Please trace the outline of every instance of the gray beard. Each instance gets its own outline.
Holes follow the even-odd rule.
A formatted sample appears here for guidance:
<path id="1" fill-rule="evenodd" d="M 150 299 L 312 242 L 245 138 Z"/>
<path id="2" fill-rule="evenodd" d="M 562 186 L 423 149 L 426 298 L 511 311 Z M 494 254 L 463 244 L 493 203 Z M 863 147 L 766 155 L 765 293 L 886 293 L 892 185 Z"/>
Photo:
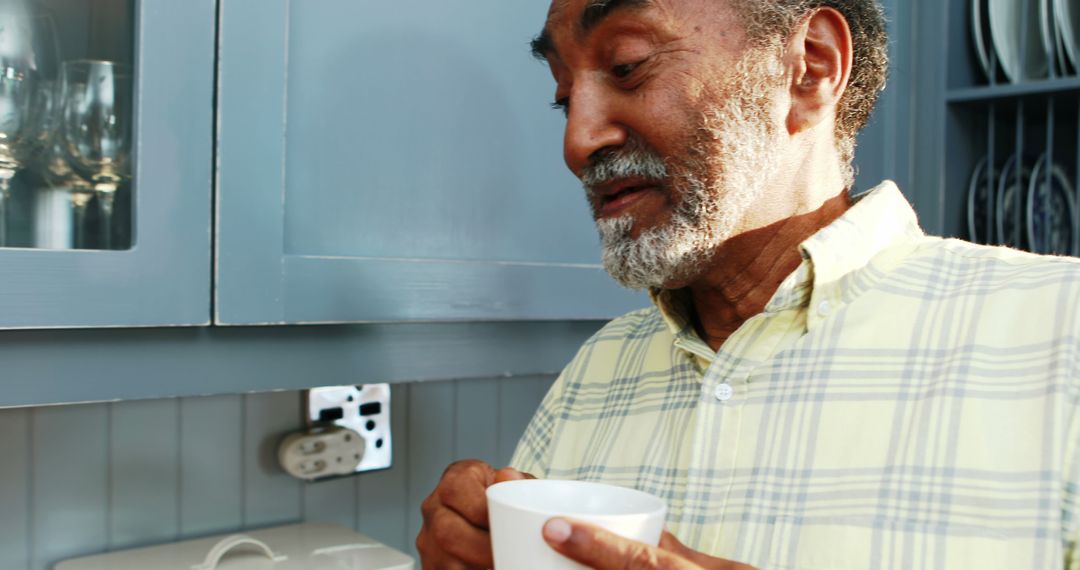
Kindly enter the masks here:
<path id="1" fill-rule="evenodd" d="M 661 186 L 678 200 L 667 223 L 642 232 L 636 240 L 630 236 L 635 220 L 629 215 L 597 221 L 602 247 L 603 266 L 617 282 L 630 289 L 665 288 L 677 283 L 685 283 L 705 270 L 711 257 L 735 232 L 749 210 L 765 191 L 768 176 L 778 162 L 777 139 L 769 122 L 767 99 L 748 100 L 746 92 L 726 99 L 724 104 L 709 108 L 702 113 L 700 131 L 687 152 L 689 156 L 683 161 L 661 159 L 655 152 L 637 143 L 615 151 L 587 169 L 582 177 L 588 193 L 606 181 L 631 176 L 643 176 L 659 181 L 667 181 Z"/>

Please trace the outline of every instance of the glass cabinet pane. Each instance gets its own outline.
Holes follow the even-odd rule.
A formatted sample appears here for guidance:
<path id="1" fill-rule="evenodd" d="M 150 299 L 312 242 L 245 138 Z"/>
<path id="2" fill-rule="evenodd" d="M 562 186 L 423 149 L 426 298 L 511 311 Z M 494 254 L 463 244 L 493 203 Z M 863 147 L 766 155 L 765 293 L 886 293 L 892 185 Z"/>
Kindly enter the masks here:
<path id="1" fill-rule="evenodd" d="M 135 0 L 1 0 L 0 5 L 0 246 L 12 248 L 68 249 L 129 249 L 133 242 L 133 160 Z"/>

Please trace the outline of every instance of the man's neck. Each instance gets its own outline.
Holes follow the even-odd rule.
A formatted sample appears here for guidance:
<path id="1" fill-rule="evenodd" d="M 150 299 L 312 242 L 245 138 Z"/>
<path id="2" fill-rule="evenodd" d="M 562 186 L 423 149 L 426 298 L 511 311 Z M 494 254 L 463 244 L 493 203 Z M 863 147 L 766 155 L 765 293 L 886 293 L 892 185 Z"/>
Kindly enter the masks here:
<path id="1" fill-rule="evenodd" d="M 692 300 L 697 333 L 715 351 L 747 320 L 762 312 L 780 285 L 802 262 L 799 245 L 819 230 L 827 226 L 843 214 L 851 205 L 849 194 L 845 191 L 825 202 L 815 210 L 787 218 L 766 226 L 742 233 L 728 240 L 717 252 L 710 264 L 712 268 L 688 286 Z"/>

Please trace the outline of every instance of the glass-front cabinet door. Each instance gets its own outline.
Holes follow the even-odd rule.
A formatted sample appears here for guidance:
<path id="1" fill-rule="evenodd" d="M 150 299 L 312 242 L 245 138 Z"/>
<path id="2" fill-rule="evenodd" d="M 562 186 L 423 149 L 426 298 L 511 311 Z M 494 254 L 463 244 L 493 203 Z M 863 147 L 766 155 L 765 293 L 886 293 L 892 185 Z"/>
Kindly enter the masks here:
<path id="1" fill-rule="evenodd" d="M 0 0 L 0 328 L 181 325 L 208 324 L 210 311 L 210 224 L 216 3 L 211 0 Z"/>

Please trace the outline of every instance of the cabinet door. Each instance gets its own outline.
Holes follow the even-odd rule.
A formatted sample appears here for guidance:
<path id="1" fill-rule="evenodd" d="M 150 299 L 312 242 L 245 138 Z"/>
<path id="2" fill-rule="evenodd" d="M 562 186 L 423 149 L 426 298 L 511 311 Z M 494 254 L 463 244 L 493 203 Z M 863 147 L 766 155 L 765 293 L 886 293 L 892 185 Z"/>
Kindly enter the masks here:
<path id="1" fill-rule="evenodd" d="M 205 325 L 210 321 L 210 236 L 215 10 L 215 0 L 36 0 L 12 9 L 16 2 L 5 3 L 3 18 L 34 19 L 34 96 L 58 92 L 49 85 L 71 79 L 63 96 L 56 95 L 57 114 L 41 113 L 36 120 L 58 117 L 52 127 L 37 130 L 50 141 L 28 149 L 10 183 L 0 247 L 0 328 L 28 328 Z M 56 157 L 77 172 L 61 180 L 46 174 L 47 149 L 64 149 Z M 3 96 L 3 113 L 8 113 L 14 96 L 6 86 Z M 78 196 L 85 196 L 81 217 L 71 220 Z M 111 223 L 104 222 L 104 197 L 110 196 Z M 5 70 L 4 81 L 32 76 Z M 69 63 L 90 75 L 68 74 Z M 116 152 L 109 165 L 101 156 Z M 64 132 L 62 143 L 52 135 Z"/>
<path id="2" fill-rule="evenodd" d="M 644 295 L 620 289 L 600 267 L 598 238 L 579 184 L 561 160 L 562 116 L 549 108 L 554 86 L 546 66 L 530 58 L 528 43 L 544 23 L 548 2 L 509 2 L 505 0 L 386 2 L 367 0 L 222 0 L 220 41 L 218 241 L 216 323 L 232 324 L 608 318 L 648 304 Z"/>

